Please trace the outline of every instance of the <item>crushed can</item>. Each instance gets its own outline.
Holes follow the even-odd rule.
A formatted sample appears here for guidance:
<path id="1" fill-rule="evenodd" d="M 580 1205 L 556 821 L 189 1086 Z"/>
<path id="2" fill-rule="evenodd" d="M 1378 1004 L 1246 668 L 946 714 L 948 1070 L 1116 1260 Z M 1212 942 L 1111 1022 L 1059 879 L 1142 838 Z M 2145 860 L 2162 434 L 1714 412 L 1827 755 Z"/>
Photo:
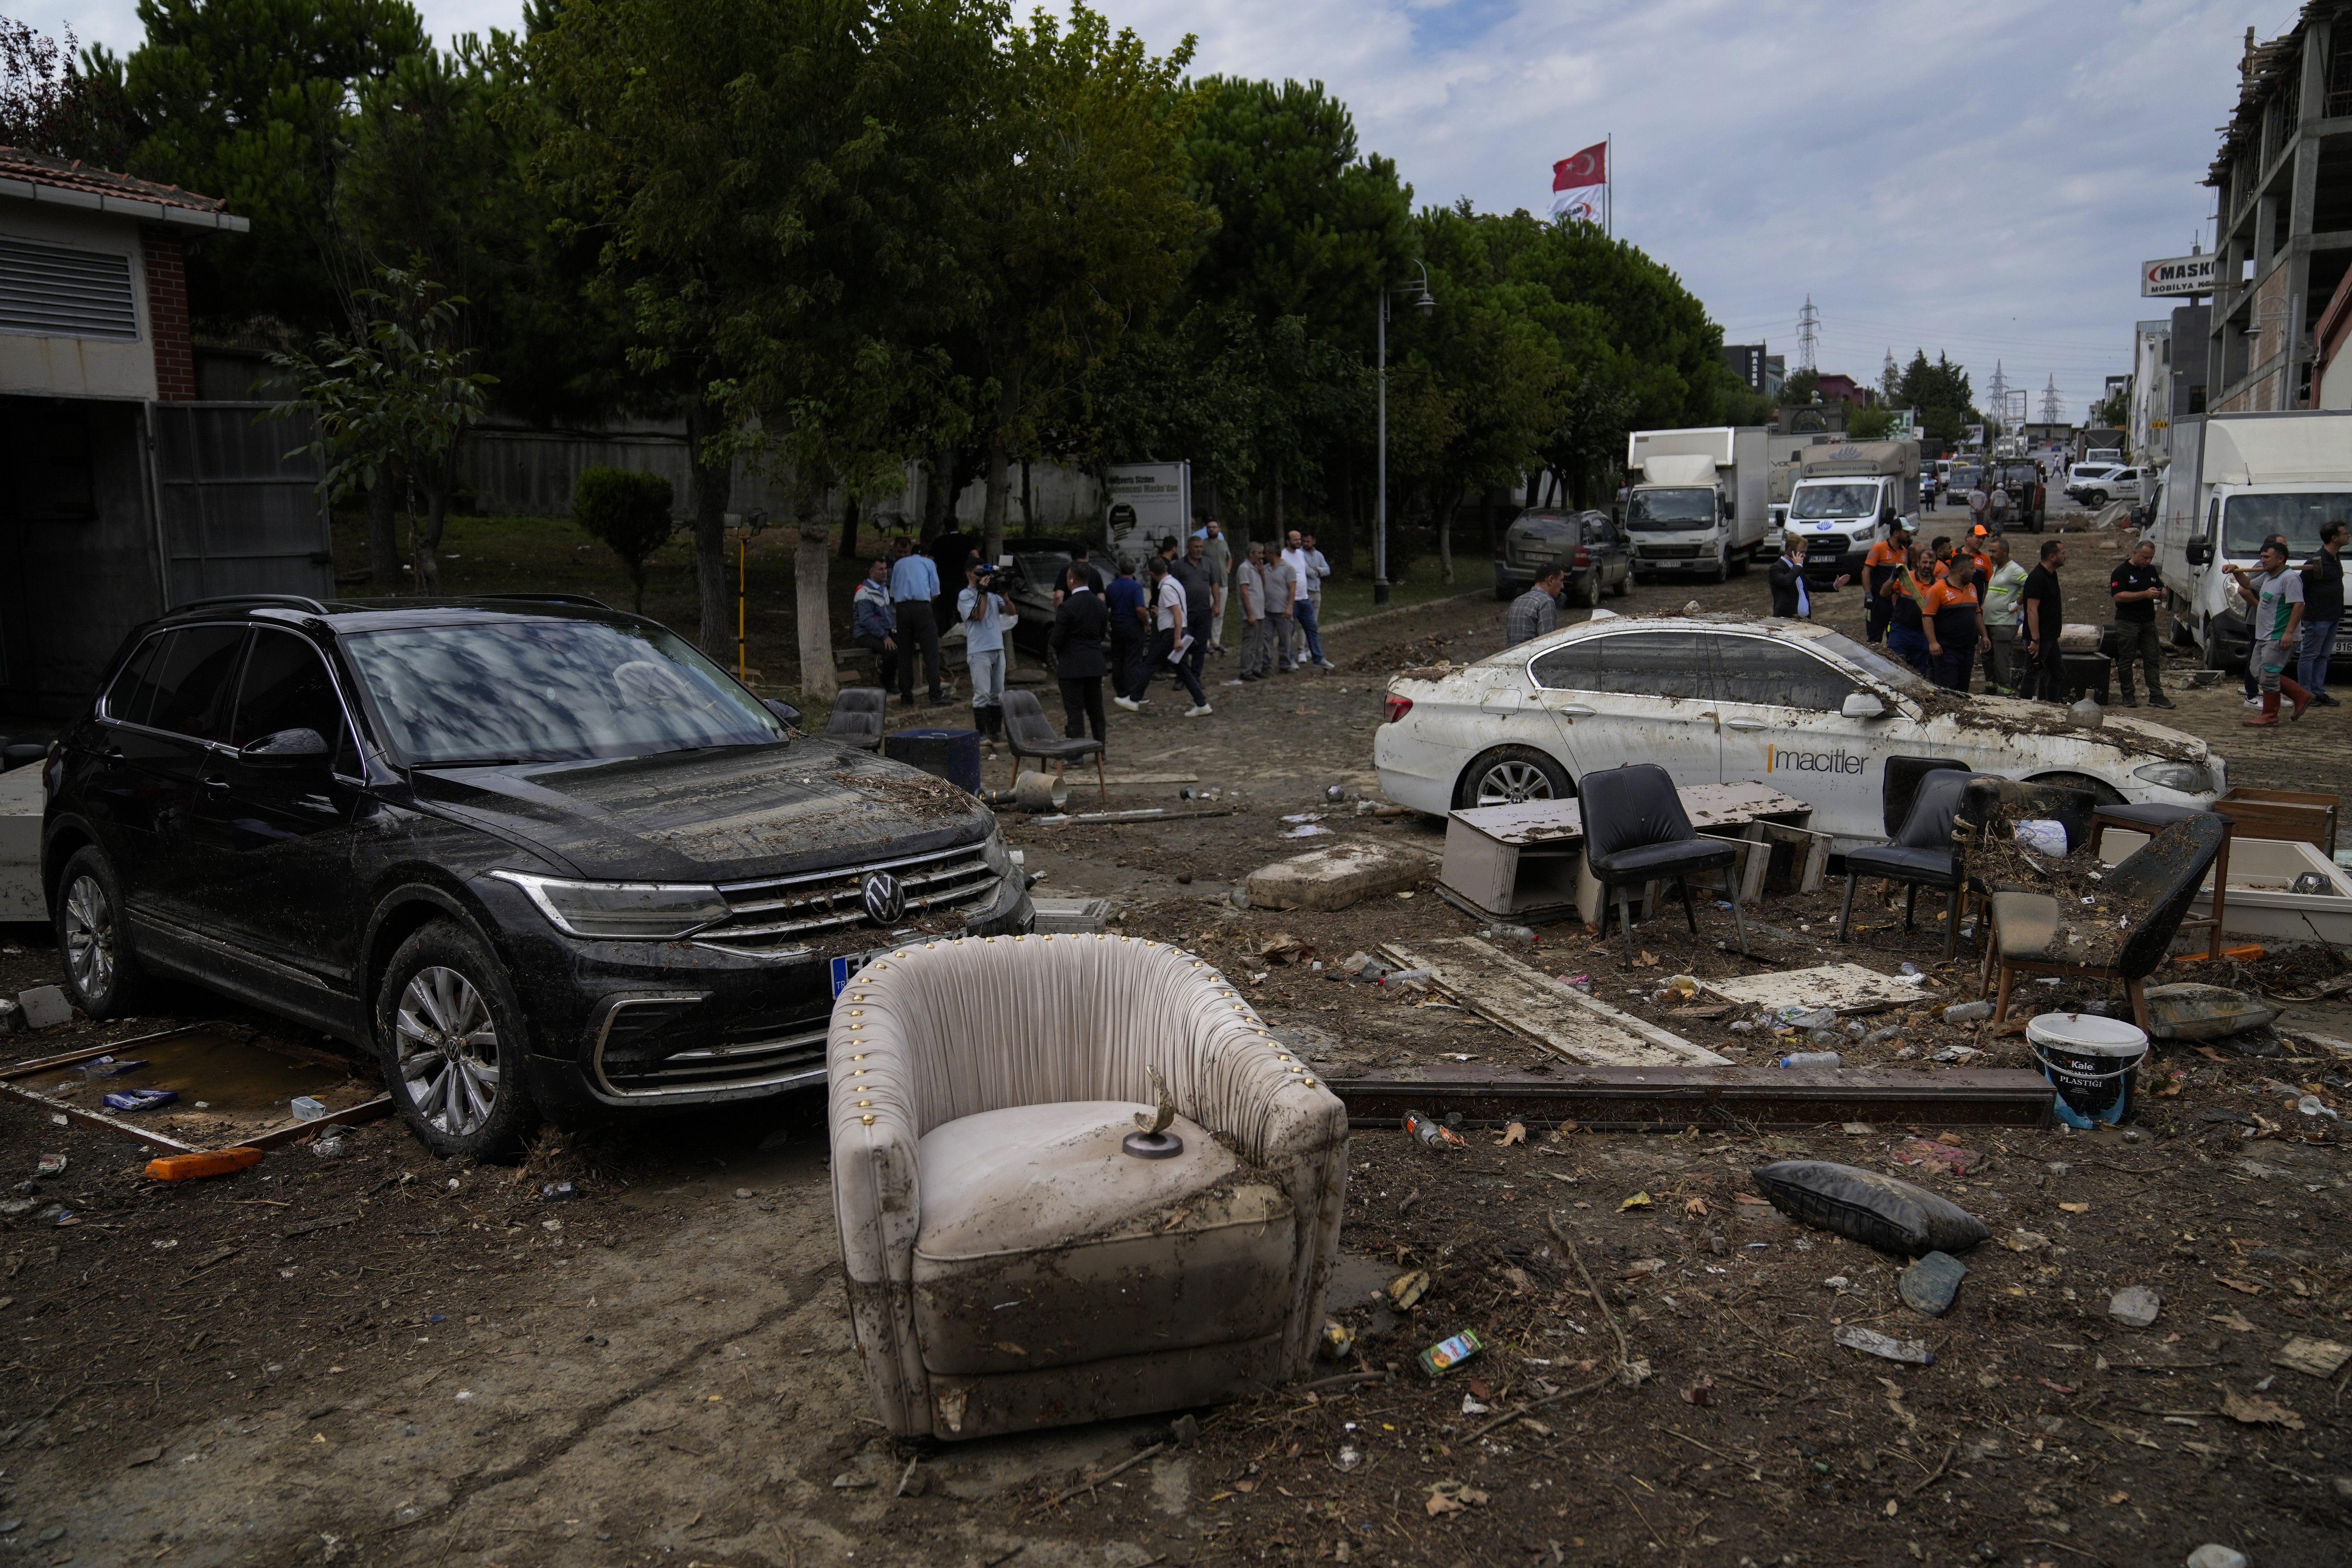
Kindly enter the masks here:
<path id="1" fill-rule="evenodd" d="M 1466 1148 L 1465 1141 L 1449 1127 L 1432 1120 L 1416 1110 L 1407 1110 L 1403 1122 L 1404 1130 L 1432 1149 Z"/>
<path id="2" fill-rule="evenodd" d="M 1418 1363 L 1426 1375 L 1434 1378 L 1479 1354 L 1483 1350 L 1483 1342 L 1473 1330 L 1466 1330 L 1422 1351 L 1417 1357 Z"/>

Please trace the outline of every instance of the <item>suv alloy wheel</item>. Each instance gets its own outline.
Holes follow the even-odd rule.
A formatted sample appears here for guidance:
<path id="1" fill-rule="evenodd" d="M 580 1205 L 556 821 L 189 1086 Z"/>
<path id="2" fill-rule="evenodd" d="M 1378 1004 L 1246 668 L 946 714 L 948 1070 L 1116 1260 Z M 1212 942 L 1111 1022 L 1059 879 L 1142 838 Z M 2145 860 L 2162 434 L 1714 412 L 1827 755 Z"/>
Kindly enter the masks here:
<path id="1" fill-rule="evenodd" d="M 417 1135 L 438 1155 L 490 1159 L 511 1153 L 538 1119 L 522 1082 L 525 1024 L 504 968 L 480 936 L 454 921 L 441 919 L 421 928 L 400 945 L 378 990 L 375 1026 L 377 1053 L 387 1086 Z"/>
<path id="2" fill-rule="evenodd" d="M 117 879 L 108 856 L 97 846 L 87 846 L 70 858 L 59 879 L 54 919 L 59 951 L 65 963 L 65 987 L 72 1003 L 92 1020 L 134 1015 L 147 979 L 130 947 Z"/>

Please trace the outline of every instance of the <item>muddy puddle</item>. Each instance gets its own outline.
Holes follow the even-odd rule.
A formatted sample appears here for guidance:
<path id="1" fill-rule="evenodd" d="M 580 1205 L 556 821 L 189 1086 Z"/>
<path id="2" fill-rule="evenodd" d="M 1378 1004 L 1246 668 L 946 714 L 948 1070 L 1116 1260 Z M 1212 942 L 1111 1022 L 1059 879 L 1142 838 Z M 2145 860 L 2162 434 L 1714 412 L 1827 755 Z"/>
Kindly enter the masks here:
<path id="1" fill-rule="evenodd" d="M 110 1114 L 197 1147 L 218 1147 L 290 1126 L 298 1120 L 290 1102 L 308 1096 L 334 1112 L 375 1098 L 383 1091 L 373 1073 L 356 1062 L 343 1063 L 326 1054 L 267 1047 L 232 1032 L 199 1030 L 162 1039 L 127 1042 L 113 1052 L 110 1061 L 65 1065 L 13 1081 L 68 1104 Z M 170 1090 L 178 1098 L 152 1109 L 130 1110 L 106 1105 L 104 1096 L 148 1089 Z"/>

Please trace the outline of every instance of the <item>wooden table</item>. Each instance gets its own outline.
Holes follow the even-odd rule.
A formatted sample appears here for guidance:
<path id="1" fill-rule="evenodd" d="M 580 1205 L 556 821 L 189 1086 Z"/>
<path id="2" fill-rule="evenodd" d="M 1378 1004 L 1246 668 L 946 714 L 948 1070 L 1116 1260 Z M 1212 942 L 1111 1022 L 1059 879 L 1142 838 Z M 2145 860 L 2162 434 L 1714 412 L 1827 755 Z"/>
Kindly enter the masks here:
<path id="1" fill-rule="evenodd" d="M 1570 798 L 1450 812 L 1440 881 L 1440 894 L 1482 918 L 1528 921 L 1558 920 L 1582 910 L 1600 910 L 1600 886 L 1585 868 L 1580 802 Z M 1676 793 L 1695 828 L 1707 836 L 1757 847 L 1741 853 L 1740 894 L 1742 903 L 1753 903 L 1760 894 L 1769 857 L 1765 830 L 1775 827 L 1808 839 L 1801 879 L 1817 887 L 1828 840 L 1803 828 L 1811 806 L 1759 782 L 1678 786 Z"/>

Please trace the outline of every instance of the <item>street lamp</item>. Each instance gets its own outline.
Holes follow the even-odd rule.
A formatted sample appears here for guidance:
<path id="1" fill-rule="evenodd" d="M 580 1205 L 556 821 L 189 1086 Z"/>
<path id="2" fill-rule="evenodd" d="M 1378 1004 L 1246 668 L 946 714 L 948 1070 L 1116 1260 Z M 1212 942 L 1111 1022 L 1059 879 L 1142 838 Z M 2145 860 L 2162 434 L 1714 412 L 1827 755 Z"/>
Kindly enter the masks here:
<path id="1" fill-rule="evenodd" d="M 1433 315 L 1435 301 L 1430 290 L 1425 263 L 1415 263 L 1420 274 L 1418 279 L 1381 286 L 1378 321 L 1378 480 L 1374 552 L 1374 605 L 1382 606 L 1390 602 L 1390 585 L 1386 564 L 1387 521 L 1386 446 L 1386 384 L 1385 329 L 1389 319 L 1391 294 L 1398 289 L 1417 289 L 1412 307 L 1426 320 Z"/>

